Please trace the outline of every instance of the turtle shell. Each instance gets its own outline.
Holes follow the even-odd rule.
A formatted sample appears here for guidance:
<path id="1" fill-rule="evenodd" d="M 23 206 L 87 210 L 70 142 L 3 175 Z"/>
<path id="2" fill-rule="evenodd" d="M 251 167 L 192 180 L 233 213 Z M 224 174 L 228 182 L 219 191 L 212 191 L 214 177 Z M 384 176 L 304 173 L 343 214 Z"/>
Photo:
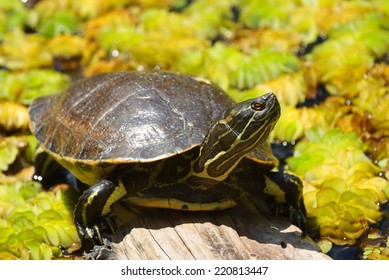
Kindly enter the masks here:
<path id="1" fill-rule="evenodd" d="M 42 97 L 35 100 L 30 108 L 31 129 L 45 149 L 55 155 L 80 161 L 117 163 L 153 161 L 180 153 L 200 144 L 203 140 L 212 125 L 225 108 L 234 103 L 220 88 L 203 80 L 187 75 L 159 72 L 150 73 L 134 72 L 120 72 L 99 74 L 75 83 L 66 91 L 60 94 Z"/>

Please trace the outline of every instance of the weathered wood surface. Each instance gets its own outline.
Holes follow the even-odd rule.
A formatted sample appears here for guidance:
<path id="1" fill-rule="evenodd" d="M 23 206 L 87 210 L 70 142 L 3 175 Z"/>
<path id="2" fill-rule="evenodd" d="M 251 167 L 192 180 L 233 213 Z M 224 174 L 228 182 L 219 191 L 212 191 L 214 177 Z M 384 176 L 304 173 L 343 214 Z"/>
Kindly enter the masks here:
<path id="1" fill-rule="evenodd" d="M 87 258 L 98 259 L 136 259 L 149 260 L 153 259 L 196 260 L 220 259 L 227 260 L 250 259 L 266 259 L 277 260 L 296 259 L 300 260 L 307 259 L 330 259 L 329 257 L 319 252 L 318 248 L 311 242 L 303 238 L 299 229 L 280 217 L 275 217 L 269 214 L 263 214 L 263 209 L 259 210 L 253 201 L 246 199 L 235 208 L 222 211 L 208 212 L 189 212 L 161 209 L 148 209 L 142 208 L 127 225 L 122 227 L 113 237 L 113 241 L 106 244 L 109 246 L 96 247 L 93 253 L 89 254 Z"/>

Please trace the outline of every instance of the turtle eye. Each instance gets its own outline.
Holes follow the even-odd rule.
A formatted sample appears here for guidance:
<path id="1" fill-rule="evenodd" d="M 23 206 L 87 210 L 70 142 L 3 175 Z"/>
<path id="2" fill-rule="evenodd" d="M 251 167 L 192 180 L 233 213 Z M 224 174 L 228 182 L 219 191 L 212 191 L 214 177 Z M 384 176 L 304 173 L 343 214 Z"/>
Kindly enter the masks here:
<path id="1" fill-rule="evenodd" d="M 252 101 L 251 108 L 256 111 L 260 111 L 264 109 L 265 107 L 265 105 L 261 103 L 254 101 L 253 103 Z"/>

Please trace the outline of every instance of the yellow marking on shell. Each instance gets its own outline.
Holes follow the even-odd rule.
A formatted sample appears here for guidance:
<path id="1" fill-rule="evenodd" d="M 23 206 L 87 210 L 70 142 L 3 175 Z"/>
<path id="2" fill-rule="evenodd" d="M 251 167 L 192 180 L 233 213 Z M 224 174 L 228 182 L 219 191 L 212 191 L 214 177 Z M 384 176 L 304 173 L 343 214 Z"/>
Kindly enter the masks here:
<path id="1" fill-rule="evenodd" d="M 108 198 L 102 210 L 102 216 L 104 216 L 111 212 L 111 208 L 112 204 L 121 199 L 127 192 L 122 182 L 119 179 L 119 182 L 114 191 Z"/>
<path id="2" fill-rule="evenodd" d="M 125 200 L 131 204 L 144 207 L 161 208 L 181 210 L 190 211 L 211 211 L 227 209 L 236 206 L 237 203 L 233 200 L 225 200 L 217 202 L 207 203 L 191 203 L 172 198 L 147 198 L 133 197 L 129 197 Z"/>
<path id="3" fill-rule="evenodd" d="M 279 203 L 284 203 L 286 202 L 285 193 L 280 187 L 269 178 L 267 176 L 263 176 L 265 177 L 265 184 L 264 193 L 268 194 L 274 197 L 276 202 Z"/>
<path id="4" fill-rule="evenodd" d="M 78 160 L 70 157 L 62 156 L 44 148 L 45 151 L 66 169 L 71 172 L 74 176 L 82 182 L 90 186 L 91 186 L 104 179 L 108 177 L 116 167 L 115 164 L 109 165 L 109 161 L 105 166 L 99 166 L 99 161 L 90 161 Z"/>
<path id="5" fill-rule="evenodd" d="M 209 80 L 202 77 L 194 76 L 193 79 L 199 82 L 202 82 L 206 84 L 212 84 L 210 80 L 209 82 Z"/>

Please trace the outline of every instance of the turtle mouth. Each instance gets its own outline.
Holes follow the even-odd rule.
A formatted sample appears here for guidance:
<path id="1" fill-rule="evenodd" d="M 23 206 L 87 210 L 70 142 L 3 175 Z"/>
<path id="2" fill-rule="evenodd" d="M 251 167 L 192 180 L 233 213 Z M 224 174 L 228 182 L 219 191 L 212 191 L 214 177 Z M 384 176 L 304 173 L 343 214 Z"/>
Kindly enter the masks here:
<path id="1" fill-rule="evenodd" d="M 277 107 L 279 108 L 279 104 L 276 95 L 274 93 L 270 92 L 260 97 L 267 106 L 268 108 Z"/>
<path id="2" fill-rule="evenodd" d="M 277 121 L 281 114 L 281 110 L 280 105 L 277 98 L 274 93 L 269 93 L 267 97 L 267 102 L 269 109 L 269 113 L 274 116 L 275 121 L 276 119 Z"/>
<path id="3" fill-rule="evenodd" d="M 274 111 L 270 113 L 272 114 L 274 119 L 277 121 L 281 115 L 281 110 L 277 100 L 276 100 L 272 103 L 278 103 L 273 105 Z"/>

